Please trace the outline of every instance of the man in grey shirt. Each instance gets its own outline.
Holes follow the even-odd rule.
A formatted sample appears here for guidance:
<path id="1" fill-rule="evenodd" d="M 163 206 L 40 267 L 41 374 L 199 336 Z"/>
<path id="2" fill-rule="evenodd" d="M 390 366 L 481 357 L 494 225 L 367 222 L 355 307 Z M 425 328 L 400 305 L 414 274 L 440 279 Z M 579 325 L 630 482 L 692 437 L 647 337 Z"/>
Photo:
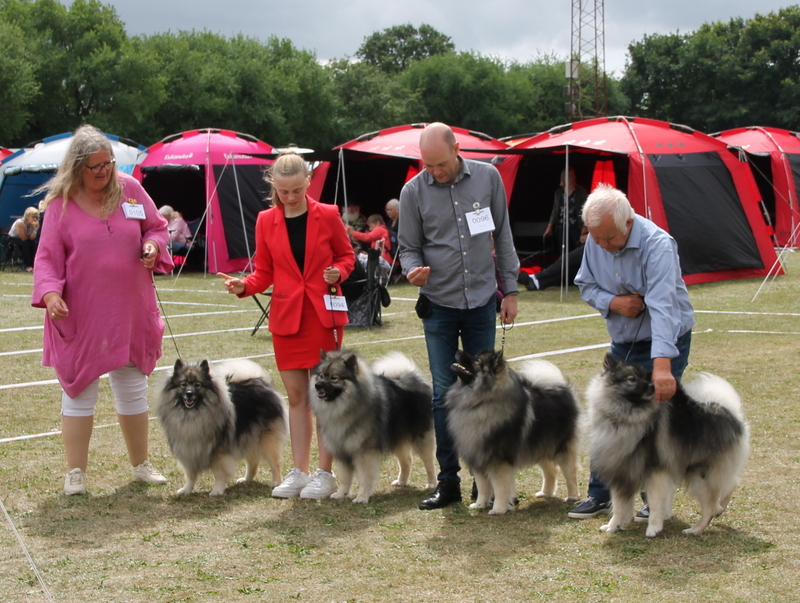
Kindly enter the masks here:
<path id="1" fill-rule="evenodd" d="M 459 155 L 459 146 L 450 127 L 441 123 L 432 123 L 424 129 L 420 138 L 420 150 L 425 170 L 405 184 L 400 197 L 402 218 L 399 230 L 400 258 L 403 271 L 409 282 L 420 287 L 421 301 L 417 308 L 422 318 L 433 384 L 433 409 L 438 461 L 440 465 L 439 482 L 435 492 L 419 504 L 421 509 L 437 509 L 461 500 L 458 454 L 447 430 L 444 394 L 456 378 L 451 368 L 460 340 L 463 350 L 473 355 L 494 347 L 496 324 L 495 294 L 498 289 L 498 275 L 505 295 L 501 303 L 500 316 L 504 324 L 512 323 L 517 313 L 517 276 L 519 265 L 511 234 L 504 186 L 496 168 L 489 164 L 465 159 Z M 492 249 L 493 239 L 496 256 L 496 269 Z"/>

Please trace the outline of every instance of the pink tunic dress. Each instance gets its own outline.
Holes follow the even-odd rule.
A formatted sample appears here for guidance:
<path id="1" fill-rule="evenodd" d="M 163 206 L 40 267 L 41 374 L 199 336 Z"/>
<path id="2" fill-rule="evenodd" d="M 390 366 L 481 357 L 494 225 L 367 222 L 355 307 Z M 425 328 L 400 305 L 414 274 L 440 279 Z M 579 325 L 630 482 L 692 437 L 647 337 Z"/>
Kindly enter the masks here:
<path id="1" fill-rule="evenodd" d="M 151 273 L 141 262 L 142 245 L 145 240 L 154 240 L 160 247 L 154 270 L 165 273 L 173 268 L 169 255 L 167 223 L 137 180 L 120 172 L 119 178 L 124 187 L 124 201 L 134 199 L 145 208 L 146 220 L 127 219 L 121 207 L 105 220 L 89 215 L 70 198 L 64 211 L 62 198 L 54 199 L 48 206 L 36 260 L 32 301 L 33 307 L 45 307 L 43 296 L 49 292 L 58 292 L 67 304 L 70 316 L 55 322 L 45 314 L 43 366 L 53 366 L 64 391 L 74 398 L 101 375 L 133 362 L 144 374 L 151 374 L 160 355 L 164 325 L 158 310 Z"/>

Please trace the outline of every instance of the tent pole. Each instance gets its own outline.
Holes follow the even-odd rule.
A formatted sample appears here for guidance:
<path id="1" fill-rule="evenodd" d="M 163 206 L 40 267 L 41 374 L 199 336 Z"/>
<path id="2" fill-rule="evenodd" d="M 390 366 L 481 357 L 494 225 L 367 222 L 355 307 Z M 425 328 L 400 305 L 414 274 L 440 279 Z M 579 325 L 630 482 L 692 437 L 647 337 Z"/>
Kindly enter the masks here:
<path id="1" fill-rule="evenodd" d="M 565 145 L 565 152 L 564 185 L 563 195 L 564 203 L 562 218 L 563 221 L 560 266 L 561 284 L 561 296 L 560 300 L 563 301 L 564 295 L 568 293 L 568 256 L 567 249 L 569 245 L 568 237 L 569 233 L 569 190 L 570 185 L 569 172 L 569 145 Z"/>
<path id="2" fill-rule="evenodd" d="M 252 255 L 250 250 L 246 227 L 238 178 L 238 174 L 236 169 L 235 158 L 231 158 L 231 165 L 233 169 L 234 180 L 236 188 L 238 204 L 239 206 L 242 229 L 245 242 L 246 251 L 248 260 L 247 263 L 248 271 L 253 272 Z"/>
<path id="3" fill-rule="evenodd" d="M 342 185 L 344 204 L 344 211 L 343 215 L 346 220 L 347 218 L 347 211 L 348 205 L 347 190 L 344 159 L 343 149 L 340 148 L 340 165 L 342 181 Z"/>

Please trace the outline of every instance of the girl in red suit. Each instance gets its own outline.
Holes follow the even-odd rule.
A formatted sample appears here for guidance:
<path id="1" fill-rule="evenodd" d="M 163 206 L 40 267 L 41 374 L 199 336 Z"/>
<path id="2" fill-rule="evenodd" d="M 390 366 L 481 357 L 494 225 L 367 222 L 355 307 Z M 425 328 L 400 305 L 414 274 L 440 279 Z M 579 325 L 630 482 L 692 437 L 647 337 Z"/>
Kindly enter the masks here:
<path id="1" fill-rule="evenodd" d="M 324 300 L 334 290 L 341 297 L 340 284 L 353 270 L 355 258 L 352 247 L 336 206 L 321 204 L 305 195 L 311 179 L 303 157 L 295 153 L 285 153 L 278 157 L 270 172 L 272 208 L 259 213 L 256 225 L 255 271 L 243 280 L 220 273 L 229 292 L 242 297 L 265 291 L 269 286 L 273 286 L 268 328 L 272 334 L 276 363 L 288 396 L 291 443 L 294 467 L 271 493 L 275 497 L 325 498 L 337 490 L 332 470 L 332 456 L 325 448 L 318 431 L 319 469 L 309 477 L 310 452 L 313 429 L 313 420 L 309 401 L 310 371 L 320 361 L 320 350 L 332 351 L 341 346 L 344 325 L 348 322 L 347 311 L 331 310 Z"/>

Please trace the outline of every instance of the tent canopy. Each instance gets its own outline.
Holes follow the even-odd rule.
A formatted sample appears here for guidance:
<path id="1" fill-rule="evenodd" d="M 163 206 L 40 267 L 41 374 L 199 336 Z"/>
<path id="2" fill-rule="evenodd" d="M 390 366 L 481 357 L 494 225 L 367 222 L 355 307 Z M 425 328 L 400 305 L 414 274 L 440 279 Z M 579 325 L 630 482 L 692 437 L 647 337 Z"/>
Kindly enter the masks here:
<path id="1" fill-rule="evenodd" d="M 257 214 L 268 207 L 269 185 L 263 180 L 263 168 L 274 161 L 257 155 L 272 156 L 274 148 L 250 135 L 227 130 L 207 128 L 189 131 L 169 136 L 149 148 L 147 156 L 133 172 L 158 206 L 169 205 L 183 214 L 187 222 L 198 225 L 198 232 L 204 237 L 207 267 L 211 272 L 244 270 L 255 251 L 254 231 Z"/>
<path id="2" fill-rule="evenodd" d="M 419 148 L 420 135 L 426 124 L 417 123 L 393 127 L 362 135 L 335 148 L 332 155 L 315 169 L 308 195 L 323 202 L 353 205 L 360 205 L 363 214 L 382 213 L 386 202 L 393 198 L 398 198 L 403 185 L 423 168 Z M 457 127 L 452 129 L 465 157 L 489 162 L 496 151 L 506 149 L 507 145 L 487 135 Z M 501 164 L 497 166 L 506 181 L 506 177 Z M 475 152 L 464 149 L 481 150 L 485 152 Z"/>
<path id="3" fill-rule="evenodd" d="M 782 246 L 797 247 L 800 243 L 800 208 L 798 204 L 798 192 L 800 192 L 800 133 L 769 127 L 752 126 L 716 133 L 711 135 L 735 149 L 745 153 L 773 226 L 777 243 Z"/>
<path id="4" fill-rule="evenodd" d="M 521 143 L 508 151 L 522 157 L 512 189 L 510 211 L 512 221 L 546 222 L 552 209 L 554 191 L 558 188 L 561 172 L 567 164 L 575 169 L 577 182 L 589 190 L 599 182 L 607 182 L 626 192 L 636 212 L 647 217 L 672 234 L 678 243 L 683 274 L 687 283 L 766 276 L 777 259 L 759 208 L 760 196 L 748 168 L 729 152 L 725 143 L 687 127 L 649 119 L 618 117 L 608 117 L 559 126 Z"/>
<path id="5" fill-rule="evenodd" d="M 3 159 L 0 165 L 0 225 L 9 224 L 22 215 L 27 206 L 36 206 L 43 195 L 30 196 L 31 192 L 49 180 L 62 162 L 73 136 L 73 133 L 64 133 L 31 143 Z M 110 141 L 117 163 L 117 168 L 127 173 L 131 173 L 137 163 L 141 161 L 146 153 L 145 147 L 127 139 L 104 133 Z"/>

